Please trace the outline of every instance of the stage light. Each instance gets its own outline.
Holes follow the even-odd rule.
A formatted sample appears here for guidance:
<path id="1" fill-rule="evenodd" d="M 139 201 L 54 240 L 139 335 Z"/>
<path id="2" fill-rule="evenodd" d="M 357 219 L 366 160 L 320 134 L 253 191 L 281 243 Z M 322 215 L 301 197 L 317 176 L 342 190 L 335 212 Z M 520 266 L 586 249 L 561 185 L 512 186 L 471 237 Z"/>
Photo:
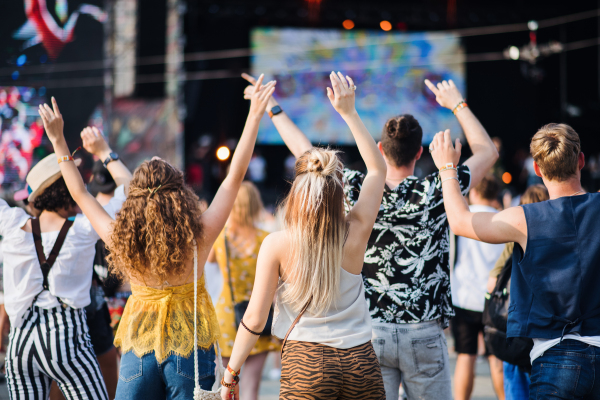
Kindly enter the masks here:
<path id="1" fill-rule="evenodd" d="M 23 54 L 18 57 L 16 62 L 17 66 L 22 66 L 26 63 L 27 59 L 27 56 L 24 54 Z"/>
<path id="2" fill-rule="evenodd" d="M 353 29 L 355 25 L 353 21 L 349 19 L 347 19 L 343 21 L 343 27 L 348 30 L 349 30 Z"/>
<path id="3" fill-rule="evenodd" d="M 381 29 L 385 31 L 390 31 L 392 29 L 392 25 L 389 21 L 385 20 L 383 21 L 381 21 L 380 24 Z"/>
<path id="4" fill-rule="evenodd" d="M 226 161 L 230 156 L 230 152 L 229 148 L 225 146 L 222 146 L 218 148 L 216 153 L 217 157 L 220 161 Z"/>
<path id="5" fill-rule="evenodd" d="M 510 58 L 514 60 L 518 60 L 520 56 L 520 52 L 519 48 L 515 46 L 511 46 L 509 49 L 509 54 Z"/>
<path id="6" fill-rule="evenodd" d="M 532 20 L 530 21 L 529 21 L 527 25 L 528 25 L 529 30 L 533 31 L 537 31 L 537 30 L 539 26 L 537 22 L 538 21 Z"/>
<path id="7" fill-rule="evenodd" d="M 502 176 L 502 181 L 506 184 L 510 184 L 512 181 L 512 176 L 509 172 L 505 172 Z"/>

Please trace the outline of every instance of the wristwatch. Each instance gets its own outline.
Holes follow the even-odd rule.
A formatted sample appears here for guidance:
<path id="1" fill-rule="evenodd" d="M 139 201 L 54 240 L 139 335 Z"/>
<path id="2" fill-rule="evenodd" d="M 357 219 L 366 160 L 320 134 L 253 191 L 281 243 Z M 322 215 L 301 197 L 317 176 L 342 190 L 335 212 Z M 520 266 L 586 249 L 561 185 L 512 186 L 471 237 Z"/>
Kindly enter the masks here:
<path id="1" fill-rule="evenodd" d="M 270 111 L 268 113 L 270 118 L 273 118 L 273 116 L 277 115 L 283 112 L 282 108 L 278 105 L 275 105 L 277 106 L 272 107 Z"/>
<path id="2" fill-rule="evenodd" d="M 117 153 L 111 152 L 107 158 L 103 161 L 103 166 L 106 168 L 108 164 L 112 161 L 120 160 L 119 159 L 119 157 Z"/>

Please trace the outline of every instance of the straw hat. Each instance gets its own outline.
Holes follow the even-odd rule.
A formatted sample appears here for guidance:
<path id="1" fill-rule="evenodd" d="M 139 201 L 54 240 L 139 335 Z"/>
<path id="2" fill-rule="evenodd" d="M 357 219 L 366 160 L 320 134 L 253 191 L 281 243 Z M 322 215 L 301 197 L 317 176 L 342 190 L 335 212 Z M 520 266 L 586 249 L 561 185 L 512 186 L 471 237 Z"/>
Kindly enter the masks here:
<path id="1" fill-rule="evenodd" d="M 62 176 L 56 155 L 53 153 L 41 160 L 31 169 L 26 178 L 26 182 L 27 182 L 31 191 L 28 200 L 30 203 L 46 189 L 55 182 Z M 78 167 L 81 163 L 81 159 L 76 159 L 74 164 Z"/>

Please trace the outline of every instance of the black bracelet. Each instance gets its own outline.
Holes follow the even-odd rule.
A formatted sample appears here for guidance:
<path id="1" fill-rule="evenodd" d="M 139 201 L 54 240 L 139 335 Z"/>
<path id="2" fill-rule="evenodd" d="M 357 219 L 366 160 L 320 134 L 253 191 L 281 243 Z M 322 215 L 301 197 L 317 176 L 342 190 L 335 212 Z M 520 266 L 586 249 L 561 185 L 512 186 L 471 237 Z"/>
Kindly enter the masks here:
<path id="1" fill-rule="evenodd" d="M 253 331 L 247 327 L 243 321 L 243 319 L 240 321 L 242 326 L 249 332 L 254 335 L 259 336 L 262 334 Z"/>

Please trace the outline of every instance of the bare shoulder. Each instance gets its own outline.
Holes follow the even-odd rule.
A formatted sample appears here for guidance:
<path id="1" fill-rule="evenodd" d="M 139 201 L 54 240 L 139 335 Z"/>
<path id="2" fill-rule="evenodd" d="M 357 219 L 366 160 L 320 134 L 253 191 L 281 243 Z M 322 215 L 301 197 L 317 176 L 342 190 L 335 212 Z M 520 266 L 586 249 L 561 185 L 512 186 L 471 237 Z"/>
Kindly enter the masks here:
<path id="1" fill-rule="evenodd" d="M 522 206 L 517 206 L 508 208 L 496 214 L 495 219 L 499 221 L 503 221 L 520 230 L 524 228 L 526 229 L 526 220 L 524 211 Z"/>
<path id="2" fill-rule="evenodd" d="M 268 252 L 273 255 L 283 253 L 282 250 L 286 248 L 288 244 L 288 238 L 284 231 L 277 231 L 267 235 L 264 239 L 262 243 L 260 251 Z"/>

